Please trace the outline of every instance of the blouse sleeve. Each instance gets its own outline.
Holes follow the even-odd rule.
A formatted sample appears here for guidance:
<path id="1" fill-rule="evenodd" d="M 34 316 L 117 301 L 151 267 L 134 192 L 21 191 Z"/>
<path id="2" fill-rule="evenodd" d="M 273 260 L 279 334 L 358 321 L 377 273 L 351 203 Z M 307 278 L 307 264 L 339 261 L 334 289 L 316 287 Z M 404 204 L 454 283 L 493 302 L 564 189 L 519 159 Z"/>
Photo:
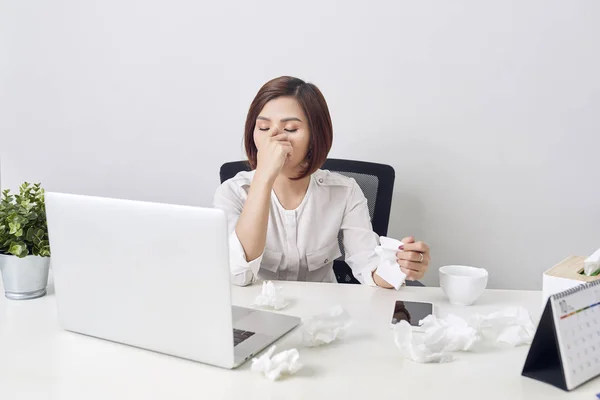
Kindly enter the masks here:
<path id="1" fill-rule="evenodd" d="M 242 245 L 235 231 L 236 225 L 243 208 L 244 202 L 244 198 L 241 192 L 244 190 L 231 182 L 225 181 L 216 191 L 213 203 L 213 207 L 223 210 L 227 215 L 229 239 L 229 263 L 232 283 L 239 286 L 245 286 L 254 282 L 258 273 L 263 255 L 262 254 L 257 258 L 248 262 Z"/>
<path id="2" fill-rule="evenodd" d="M 373 231 L 370 219 L 367 200 L 357 183 L 353 179 L 353 184 L 350 195 L 347 202 L 341 226 L 345 256 L 345 261 L 351 268 L 354 276 L 360 283 L 372 286 L 376 286 L 371 273 L 377 268 L 379 261 L 379 256 L 375 253 L 375 249 L 378 244 L 378 235 Z"/>

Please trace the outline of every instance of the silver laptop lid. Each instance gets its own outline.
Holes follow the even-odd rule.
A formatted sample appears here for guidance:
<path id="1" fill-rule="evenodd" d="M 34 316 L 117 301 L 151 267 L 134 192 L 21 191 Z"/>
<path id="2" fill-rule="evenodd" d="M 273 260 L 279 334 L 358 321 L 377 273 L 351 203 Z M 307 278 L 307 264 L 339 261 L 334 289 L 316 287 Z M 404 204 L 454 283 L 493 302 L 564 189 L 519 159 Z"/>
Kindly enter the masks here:
<path id="1" fill-rule="evenodd" d="M 228 258 L 228 241 L 226 217 L 222 210 L 55 193 L 48 192 L 46 196 L 47 216 L 59 320 L 64 329 L 198 361 L 229 368 L 233 365 L 233 342 Z"/>

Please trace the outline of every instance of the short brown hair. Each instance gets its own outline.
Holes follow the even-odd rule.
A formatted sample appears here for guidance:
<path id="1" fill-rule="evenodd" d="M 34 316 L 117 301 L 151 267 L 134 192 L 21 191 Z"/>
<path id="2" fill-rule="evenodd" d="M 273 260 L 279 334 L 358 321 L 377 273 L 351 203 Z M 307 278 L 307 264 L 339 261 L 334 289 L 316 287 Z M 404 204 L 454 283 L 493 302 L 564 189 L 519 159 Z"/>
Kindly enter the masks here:
<path id="1" fill-rule="evenodd" d="M 283 76 L 269 81 L 261 87 L 251 104 L 247 116 L 245 126 L 244 143 L 250 167 L 254 170 L 257 165 L 257 150 L 253 137 L 257 117 L 266 104 L 273 99 L 284 96 L 290 96 L 297 100 L 307 117 L 310 137 L 309 150 L 303 170 L 299 176 L 291 179 L 301 179 L 313 173 L 323 165 L 331 148 L 333 139 L 333 129 L 328 107 L 324 97 L 321 92 L 315 85 L 293 77 Z"/>

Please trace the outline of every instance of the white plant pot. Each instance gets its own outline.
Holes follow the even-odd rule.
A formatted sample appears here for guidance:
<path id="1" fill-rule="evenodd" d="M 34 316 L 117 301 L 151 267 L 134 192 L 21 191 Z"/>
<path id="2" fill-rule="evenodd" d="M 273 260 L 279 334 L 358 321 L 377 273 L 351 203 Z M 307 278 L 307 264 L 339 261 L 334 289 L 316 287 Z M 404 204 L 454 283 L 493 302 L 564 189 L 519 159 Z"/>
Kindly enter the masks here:
<path id="1" fill-rule="evenodd" d="M 45 295 L 48 282 L 48 275 L 49 271 L 50 257 L 43 257 L 30 255 L 23 258 L 19 258 L 15 256 L 0 254 L 0 271 L 2 275 L 4 289 L 6 298 L 14 300 L 23 300 L 41 297 Z"/>

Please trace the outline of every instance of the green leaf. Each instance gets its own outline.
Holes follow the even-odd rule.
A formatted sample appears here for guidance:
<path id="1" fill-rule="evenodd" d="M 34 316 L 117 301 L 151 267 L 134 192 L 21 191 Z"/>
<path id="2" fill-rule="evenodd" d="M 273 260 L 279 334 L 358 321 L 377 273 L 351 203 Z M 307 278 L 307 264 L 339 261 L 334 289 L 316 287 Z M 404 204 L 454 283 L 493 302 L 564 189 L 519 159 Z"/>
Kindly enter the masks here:
<path id="1" fill-rule="evenodd" d="M 50 251 L 50 247 L 48 246 L 44 246 L 46 247 L 40 248 L 39 255 L 43 257 L 49 257 L 51 255 Z"/>
<path id="2" fill-rule="evenodd" d="M 21 225 L 17 222 L 9 222 L 9 234 L 14 235 L 21 227 Z"/>
<path id="3" fill-rule="evenodd" d="M 33 227 L 29 227 L 27 230 L 25 237 L 25 240 L 28 241 L 33 241 L 34 237 L 34 229 Z"/>
<path id="4" fill-rule="evenodd" d="M 28 253 L 27 245 L 25 243 L 21 242 L 14 242 L 8 250 L 9 253 L 16 256 L 21 258 L 26 256 Z"/>

